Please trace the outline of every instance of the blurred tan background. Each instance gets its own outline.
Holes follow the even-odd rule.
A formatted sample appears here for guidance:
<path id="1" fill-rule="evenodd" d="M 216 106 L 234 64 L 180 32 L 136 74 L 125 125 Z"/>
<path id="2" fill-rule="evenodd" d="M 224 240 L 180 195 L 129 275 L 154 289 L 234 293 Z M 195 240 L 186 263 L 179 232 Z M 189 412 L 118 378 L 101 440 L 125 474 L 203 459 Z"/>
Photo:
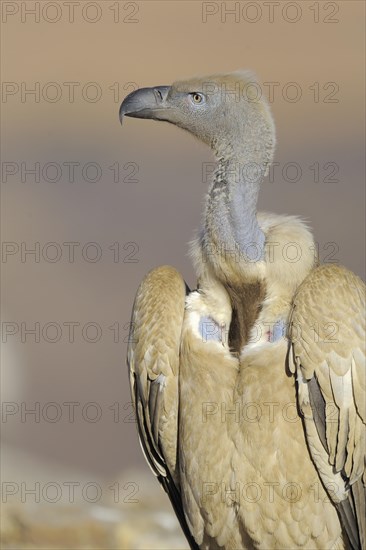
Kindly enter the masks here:
<path id="1" fill-rule="evenodd" d="M 124 96 L 137 87 L 167 84 L 194 75 L 248 68 L 257 73 L 266 97 L 272 91 L 271 103 L 277 127 L 278 144 L 272 180 L 263 183 L 259 209 L 301 215 L 310 221 L 315 233 L 321 261 L 340 261 L 364 278 L 365 273 L 364 110 L 364 2 L 355 1 L 321 2 L 286 2 L 115 1 L 81 2 L 2 2 L 2 288 L 2 471 L 3 507 L 13 503 L 19 516 L 10 514 L 3 541 L 6 547 L 40 546 L 45 535 L 48 547 L 81 547 L 86 542 L 63 530 L 41 535 L 20 516 L 30 506 L 35 517 L 41 509 L 47 523 L 47 510 L 72 500 L 65 480 L 75 483 L 75 504 L 99 505 L 93 517 L 103 523 L 131 525 L 164 495 L 151 477 L 139 447 L 131 408 L 125 359 L 131 306 L 139 282 L 149 269 L 164 262 L 176 266 L 193 288 L 196 280 L 187 254 L 188 244 L 199 224 L 206 184 L 202 175 L 204 163 L 213 161 L 209 149 L 169 124 L 127 119 L 120 128 L 117 109 Z M 151 532 L 143 537 L 123 531 L 112 542 L 101 533 L 97 547 L 144 548 L 185 547 L 167 505 L 163 503 L 164 516 L 149 516 L 151 528 L 165 533 L 165 544 Z M 117 516 L 110 511 L 117 505 Z"/>

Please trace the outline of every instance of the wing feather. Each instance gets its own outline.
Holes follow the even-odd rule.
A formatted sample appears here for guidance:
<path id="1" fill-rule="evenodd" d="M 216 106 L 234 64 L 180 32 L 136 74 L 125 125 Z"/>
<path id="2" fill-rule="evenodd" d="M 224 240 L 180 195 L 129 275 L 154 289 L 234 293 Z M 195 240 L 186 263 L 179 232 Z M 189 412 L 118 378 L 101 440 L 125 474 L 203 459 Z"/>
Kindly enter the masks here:
<path id="1" fill-rule="evenodd" d="M 298 379 L 302 384 L 298 394 L 299 408 L 305 412 L 305 430 L 311 454 L 325 487 L 337 479 L 337 490 L 331 492 L 330 497 L 336 505 L 346 532 L 353 548 L 365 548 L 365 462 L 366 446 L 365 405 L 366 401 L 365 366 L 365 286 L 357 276 L 342 267 L 328 264 L 313 270 L 299 288 L 294 299 L 290 328 L 294 364 Z M 325 451 L 330 468 L 324 468 L 324 460 L 320 458 Z M 318 437 L 314 438 L 313 424 Z"/>
<path id="2" fill-rule="evenodd" d="M 179 403 L 178 384 L 180 344 L 185 305 L 186 285 L 180 274 L 173 267 L 163 266 L 151 271 L 143 280 L 137 292 L 133 309 L 127 360 L 130 378 L 131 393 L 136 416 L 140 443 L 148 464 L 169 496 L 178 519 L 192 549 L 198 548 L 189 530 L 182 507 L 178 463 L 178 419 Z"/>

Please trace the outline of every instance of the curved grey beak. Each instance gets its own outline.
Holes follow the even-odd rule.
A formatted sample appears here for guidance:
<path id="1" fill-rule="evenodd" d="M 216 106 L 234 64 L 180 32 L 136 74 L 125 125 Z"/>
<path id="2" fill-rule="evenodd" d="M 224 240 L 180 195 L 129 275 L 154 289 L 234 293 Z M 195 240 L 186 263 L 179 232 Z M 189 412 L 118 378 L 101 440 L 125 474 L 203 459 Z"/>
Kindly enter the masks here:
<path id="1" fill-rule="evenodd" d="M 156 86 L 158 87 L 146 88 L 142 88 L 134 91 L 125 98 L 122 103 L 119 110 L 119 117 L 121 124 L 124 116 L 140 118 L 146 118 L 158 120 L 164 120 L 158 116 L 164 110 L 167 108 L 166 99 L 171 86 Z"/>

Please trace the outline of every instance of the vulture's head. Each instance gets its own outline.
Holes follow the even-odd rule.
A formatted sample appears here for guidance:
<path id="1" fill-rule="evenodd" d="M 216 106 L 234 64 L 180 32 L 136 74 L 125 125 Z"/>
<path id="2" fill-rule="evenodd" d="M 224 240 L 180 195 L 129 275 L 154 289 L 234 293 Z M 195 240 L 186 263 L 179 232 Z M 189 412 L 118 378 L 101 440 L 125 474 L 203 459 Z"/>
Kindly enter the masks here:
<path id="1" fill-rule="evenodd" d="M 245 71 L 238 71 L 228 74 L 220 74 L 197 78 L 185 81 L 178 81 L 169 86 L 157 86 L 149 88 L 141 88 L 129 94 L 122 103 L 120 109 L 120 121 L 125 116 L 165 121 L 172 123 L 188 131 L 217 151 L 237 143 L 243 145 L 244 141 L 248 144 L 255 135 L 270 136 L 274 142 L 274 127 L 271 115 L 267 104 L 263 97 L 261 88 L 252 74 Z"/>

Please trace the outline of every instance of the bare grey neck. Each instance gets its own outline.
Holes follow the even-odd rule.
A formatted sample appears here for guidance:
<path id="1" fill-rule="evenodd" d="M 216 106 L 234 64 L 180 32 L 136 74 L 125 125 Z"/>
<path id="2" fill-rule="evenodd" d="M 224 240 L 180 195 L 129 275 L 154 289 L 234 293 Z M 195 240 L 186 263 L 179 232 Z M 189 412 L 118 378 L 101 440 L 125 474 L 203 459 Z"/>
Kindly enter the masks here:
<path id="1" fill-rule="evenodd" d="M 241 104 L 241 109 L 232 110 L 232 117 L 227 126 L 231 128 L 230 134 L 218 128 L 217 136 L 211 145 L 216 158 L 216 167 L 208 193 L 208 199 L 206 203 L 204 237 L 207 244 L 220 248 L 223 253 L 240 253 L 240 261 L 254 262 L 263 260 L 265 248 L 265 236 L 257 221 L 257 202 L 260 185 L 266 174 L 273 158 L 275 142 L 275 130 L 274 123 L 268 108 L 264 102 L 260 105 Z"/>
<path id="2" fill-rule="evenodd" d="M 236 155 L 232 152 L 228 155 L 222 156 L 217 159 L 217 164 L 212 183 L 209 189 L 205 217 L 205 230 L 206 238 L 221 247 L 222 252 L 233 254 L 239 252 L 242 259 L 251 262 L 263 260 L 264 254 L 265 236 L 257 221 L 257 203 L 260 184 L 266 171 L 268 162 L 267 155 L 257 150 Z"/>

